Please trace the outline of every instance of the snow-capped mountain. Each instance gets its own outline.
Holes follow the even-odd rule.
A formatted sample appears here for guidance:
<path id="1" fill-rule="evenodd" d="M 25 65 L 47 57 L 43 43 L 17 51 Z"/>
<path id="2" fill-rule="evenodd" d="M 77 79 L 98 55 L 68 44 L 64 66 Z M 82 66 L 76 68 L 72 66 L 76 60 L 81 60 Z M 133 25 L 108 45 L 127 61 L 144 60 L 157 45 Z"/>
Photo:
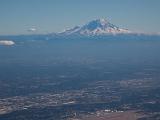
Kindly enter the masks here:
<path id="1" fill-rule="evenodd" d="M 113 34 L 127 34 L 132 32 L 130 31 L 129 30 L 120 28 L 112 24 L 105 19 L 97 19 L 92 21 L 91 21 L 86 24 L 82 26 L 77 26 L 73 28 L 65 30 L 65 31 L 60 33 L 60 34 L 69 35 L 75 34 L 86 35 L 98 35 Z"/>

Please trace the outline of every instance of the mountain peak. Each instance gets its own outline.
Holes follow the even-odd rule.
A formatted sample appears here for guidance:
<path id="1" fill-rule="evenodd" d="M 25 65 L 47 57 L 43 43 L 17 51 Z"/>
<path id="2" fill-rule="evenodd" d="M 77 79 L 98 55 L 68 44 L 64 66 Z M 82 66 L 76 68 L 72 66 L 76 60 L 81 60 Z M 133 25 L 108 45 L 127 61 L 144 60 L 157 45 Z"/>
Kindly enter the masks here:
<path id="1" fill-rule="evenodd" d="M 99 18 L 99 19 L 92 20 L 98 23 L 105 24 L 109 23 L 108 22 L 108 20 L 103 18 Z"/>
<path id="2" fill-rule="evenodd" d="M 60 34 L 70 35 L 74 34 L 89 35 L 97 35 L 112 34 L 121 34 L 130 33 L 130 31 L 126 29 L 122 29 L 110 23 L 108 20 L 104 19 L 97 19 L 93 20 L 82 26 L 77 26 L 73 28 L 66 30 Z"/>

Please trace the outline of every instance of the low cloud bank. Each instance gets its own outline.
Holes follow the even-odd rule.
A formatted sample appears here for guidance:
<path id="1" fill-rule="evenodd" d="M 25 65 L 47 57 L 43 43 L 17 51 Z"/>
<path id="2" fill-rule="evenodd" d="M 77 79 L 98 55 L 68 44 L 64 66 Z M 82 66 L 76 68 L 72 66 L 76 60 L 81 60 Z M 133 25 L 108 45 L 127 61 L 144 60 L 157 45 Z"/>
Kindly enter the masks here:
<path id="1" fill-rule="evenodd" d="M 15 44 L 15 42 L 8 40 L 0 40 L 0 45 L 10 46 Z"/>

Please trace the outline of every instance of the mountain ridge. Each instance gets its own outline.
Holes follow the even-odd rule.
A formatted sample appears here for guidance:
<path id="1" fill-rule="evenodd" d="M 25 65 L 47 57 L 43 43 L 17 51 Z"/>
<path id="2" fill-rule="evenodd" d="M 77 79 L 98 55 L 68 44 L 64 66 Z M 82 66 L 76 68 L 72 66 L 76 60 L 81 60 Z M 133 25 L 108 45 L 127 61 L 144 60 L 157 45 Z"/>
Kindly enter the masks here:
<path id="1" fill-rule="evenodd" d="M 108 21 L 109 20 L 103 19 L 96 19 L 94 20 L 93 20 L 81 26 L 76 26 L 70 29 L 67 29 L 60 33 L 58 34 L 67 35 L 74 35 L 72 34 L 86 35 L 90 36 L 91 35 L 99 35 L 114 34 L 126 34 L 133 33 L 127 29 L 124 29 L 120 28 L 113 24 Z"/>

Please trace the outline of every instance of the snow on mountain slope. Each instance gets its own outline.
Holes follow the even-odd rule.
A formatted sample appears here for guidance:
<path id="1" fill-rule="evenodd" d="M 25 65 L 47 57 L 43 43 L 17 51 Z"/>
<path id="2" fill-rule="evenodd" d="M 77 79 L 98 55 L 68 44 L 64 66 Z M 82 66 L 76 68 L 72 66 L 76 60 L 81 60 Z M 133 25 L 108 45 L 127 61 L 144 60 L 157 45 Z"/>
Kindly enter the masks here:
<path id="1" fill-rule="evenodd" d="M 82 26 L 77 26 L 73 28 L 65 30 L 65 31 L 60 33 L 60 34 L 69 35 L 75 34 L 88 35 L 98 35 L 113 34 L 127 34 L 132 32 L 130 31 L 129 30 L 120 28 L 112 24 L 105 19 L 97 19 L 92 21 L 91 21 L 88 23 Z"/>

